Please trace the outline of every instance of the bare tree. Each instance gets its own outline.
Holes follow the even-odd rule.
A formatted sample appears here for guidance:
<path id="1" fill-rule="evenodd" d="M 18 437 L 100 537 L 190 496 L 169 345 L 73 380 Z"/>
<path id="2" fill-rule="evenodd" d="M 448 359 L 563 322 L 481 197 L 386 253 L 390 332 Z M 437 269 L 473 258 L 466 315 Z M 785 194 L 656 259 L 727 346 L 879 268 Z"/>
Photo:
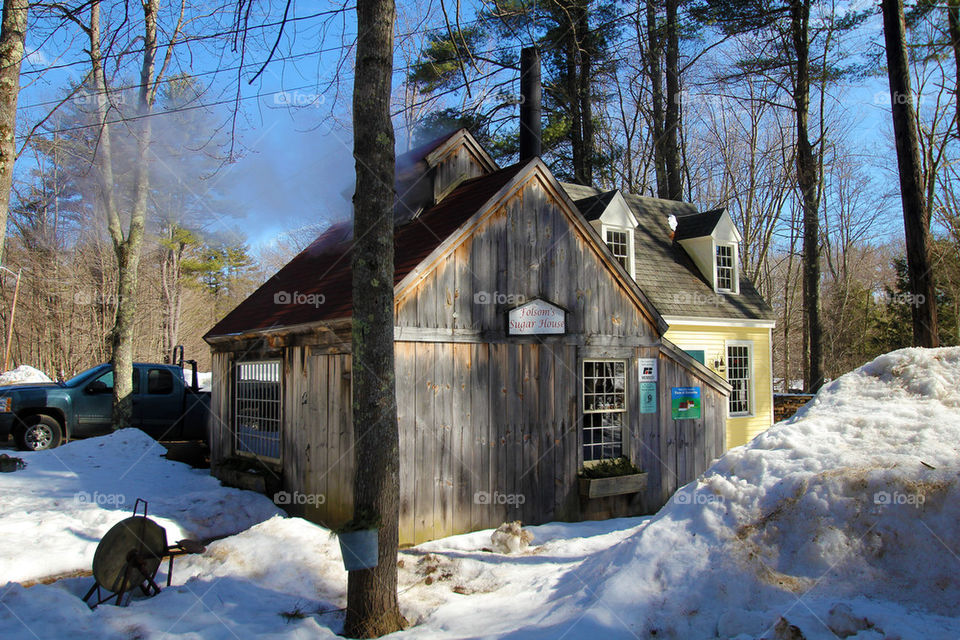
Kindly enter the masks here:
<path id="1" fill-rule="evenodd" d="M 397 556 L 399 536 L 399 443 L 394 360 L 394 251 L 393 214 L 395 157 L 393 128 L 390 113 L 395 7 L 393 0 L 357 0 L 358 29 L 353 107 L 356 186 L 354 198 L 354 243 L 352 253 L 353 303 L 352 359 L 353 363 L 353 421 L 356 445 L 354 519 L 379 521 L 379 563 L 374 568 L 349 572 L 345 632 L 349 637 L 378 637 L 401 629 L 404 622 L 399 610 L 397 594 Z"/>
<path id="2" fill-rule="evenodd" d="M 17 106 L 20 84 L 20 69 L 24 54 L 24 46 L 29 5 L 28 0 L 4 0 L 2 12 L 2 27 L 0 27 L 0 262 L 2 262 L 16 153 L 15 135 Z"/>
<path id="3" fill-rule="evenodd" d="M 116 193 L 118 184 L 115 174 L 113 118 L 119 112 L 109 103 L 112 94 L 105 72 L 102 45 L 101 1 L 95 0 L 90 5 L 89 25 L 81 25 L 89 39 L 89 54 L 99 136 L 95 159 L 98 172 L 99 202 L 106 216 L 108 231 L 117 260 L 118 278 L 116 301 L 116 318 L 111 336 L 112 350 L 111 362 L 114 370 L 113 407 L 114 428 L 129 427 L 132 413 L 133 337 L 137 303 L 138 273 L 146 222 L 150 177 L 149 157 L 152 134 L 151 119 L 159 85 L 173 56 L 173 47 L 179 37 L 183 21 L 185 5 L 181 1 L 179 16 L 171 34 L 165 57 L 157 71 L 158 38 L 157 23 L 160 0 L 146 0 L 142 2 L 143 18 L 142 53 L 135 111 L 121 125 L 135 137 L 135 151 L 132 158 L 132 183 L 125 198 Z M 128 219 L 126 232 L 123 218 Z M 79 20 L 70 14 L 79 25 Z"/>
<path id="4" fill-rule="evenodd" d="M 935 348 L 939 343 L 937 323 L 936 294 L 931 266 L 929 233 L 930 213 L 922 189 L 923 177 L 906 42 L 906 30 L 901 0 L 881 0 L 894 132 L 896 143 L 907 252 L 907 259 L 911 291 L 916 297 L 917 303 L 912 305 L 913 333 L 914 345 Z"/>

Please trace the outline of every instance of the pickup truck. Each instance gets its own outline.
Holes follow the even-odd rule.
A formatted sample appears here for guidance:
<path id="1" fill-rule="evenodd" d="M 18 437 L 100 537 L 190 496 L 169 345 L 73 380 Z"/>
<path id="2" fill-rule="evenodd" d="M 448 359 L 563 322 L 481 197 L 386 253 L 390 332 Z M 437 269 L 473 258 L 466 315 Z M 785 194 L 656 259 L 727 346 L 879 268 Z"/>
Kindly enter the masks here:
<path id="1" fill-rule="evenodd" d="M 0 386 L 0 441 L 5 441 L 12 433 L 18 448 L 26 450 L 52 449 L 72 439 L 106 434 L 112 431 L 112 398 L 114 375 L 111 364 L 100 364 L 64 382 Z M 210 393 L 199 389 L 195 361 L 188 361 L 193 367 L 192 384 L 186 385 L 182 360 L 180 365 L 134 363 L 133 380 L 133 414 L 131 426 L 139 428 L 158 440 L 208 440 L 207 427 L 209 412 Z"/>

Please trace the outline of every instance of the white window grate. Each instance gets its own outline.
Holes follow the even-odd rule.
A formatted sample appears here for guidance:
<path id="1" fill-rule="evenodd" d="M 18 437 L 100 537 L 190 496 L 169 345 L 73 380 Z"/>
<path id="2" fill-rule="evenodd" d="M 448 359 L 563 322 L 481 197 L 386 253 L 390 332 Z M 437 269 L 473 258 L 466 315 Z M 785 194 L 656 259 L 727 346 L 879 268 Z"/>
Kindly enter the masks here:
<path id="1" fill-rule="evenodd" d="M 236 453 L 280 460 L 282 407 L 281 363 L 278 359 L 269 361 L 243 362 L 235 364 L 234 389 L 234 419 L 235 449 Z"/>
<path id="2" fill-rule="evenodd" d="M 749 345 L 727 345 L 727 379 L 732 388 L 729 400 L 729 413 L 733 416 L 750 414 L 752 409 L 751 404 L 751 362 Z"/>
<path id="3" fill-rule="evenodd" d="M 616 458 L 622 456 L 622 439 L 626 418 L 626 363 L 622 361 L 586 360 L 583 364 L 583 451 L 584 461 L 591 461 Z"/>
<path id="4" fill-rule="evenodd" d="M 733 291 L 734 286 L 734 271 L 733 248 L 731 245 L 717 245 L 716 250 L 717 290 Z"/>
<path id="5" fill-rule="evenodd" d="M 605 241 L 609 249 L 620 264 L 629 271 L 629 258 L 628 249 L 629 245 L 627 232 L 621 231 L 607 230 Z"/>

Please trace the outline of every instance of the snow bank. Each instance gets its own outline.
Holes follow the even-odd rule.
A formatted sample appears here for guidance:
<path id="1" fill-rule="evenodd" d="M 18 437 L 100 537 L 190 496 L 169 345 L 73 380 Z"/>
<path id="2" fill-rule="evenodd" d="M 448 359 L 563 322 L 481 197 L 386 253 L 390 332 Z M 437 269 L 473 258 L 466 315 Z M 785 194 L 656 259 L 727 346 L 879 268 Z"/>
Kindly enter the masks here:
<path id="1" fill-rule="evenodd" d="M 577 571 L 584 583 L 602 584 L 592 605 L 581 599 L 588 612 L 577 626 L 674 638 L 703 637 L 773 637 L 780 616 L 810 638 L 831 638 L 841 634 L 827 627 L 848 617 L 860 621 L 859 637 L 956 638 L 960 632 L 955 603 L 960 599 L 960 490 L 957 483 L 960 472 L 960 348 L 932 350 L 906 349 L 885 355 L 827 385 L 801 413 L 722 457 L 701 480 L 682 489 L 647 528 L 634 538 L 585 562 Z"/>
<path id="2" fill-rule="evenodd" d="M 28 365 L 21 365 L 14 369 L 6 372 L 0 375 L 0 386 L 17 384 L 40 383 L 47 383 L 52 381 L 46 374 L 39 370 Z"/>
<path id="3" fill-rule="evenodd" d="M 130 515 L 137 497 L 149 502 L 149 515 L 166 528 L 169 542 L 185 538 L 199 539 L 237 533 L 280 512 L 266 496 L 223 486 L 205 470 L 195 470 L 186 465 L 164 459 L 165 449 L 139 429 L 125 429 L 109 435 L 72 442 L 53 450 L 15 453 L 26 461 L 27 467 L 20 471 L 0 475 L 0 581 L 24 581 L 77 570 L 89 570 L 96 545 L 109 528 Z"/>

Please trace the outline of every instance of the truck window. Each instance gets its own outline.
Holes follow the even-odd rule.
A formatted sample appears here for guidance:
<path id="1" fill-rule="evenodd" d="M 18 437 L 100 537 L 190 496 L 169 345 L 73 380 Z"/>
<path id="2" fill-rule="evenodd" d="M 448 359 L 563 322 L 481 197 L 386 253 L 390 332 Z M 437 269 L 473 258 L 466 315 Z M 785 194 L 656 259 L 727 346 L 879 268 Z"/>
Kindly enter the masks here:
<path id="1" fill-rule="evenodd" d="M 94 382 L 102 382 L 105 386 L 106 389 L 112 390 L 114 386 L 114 375 L 111 369 L 94 380 Z M 138 395 L 140 387 L 140 378 L 138 369 L 134 368 L 132 379 L 133 393 Z"/>
<path id="2" fill-rule="evenodd" d="M 172 393 L 174 389 L 173 378 L 172 373 L 166 369 L 148 369 L 148 385 L 147 394 L 166 395 Z"/>

